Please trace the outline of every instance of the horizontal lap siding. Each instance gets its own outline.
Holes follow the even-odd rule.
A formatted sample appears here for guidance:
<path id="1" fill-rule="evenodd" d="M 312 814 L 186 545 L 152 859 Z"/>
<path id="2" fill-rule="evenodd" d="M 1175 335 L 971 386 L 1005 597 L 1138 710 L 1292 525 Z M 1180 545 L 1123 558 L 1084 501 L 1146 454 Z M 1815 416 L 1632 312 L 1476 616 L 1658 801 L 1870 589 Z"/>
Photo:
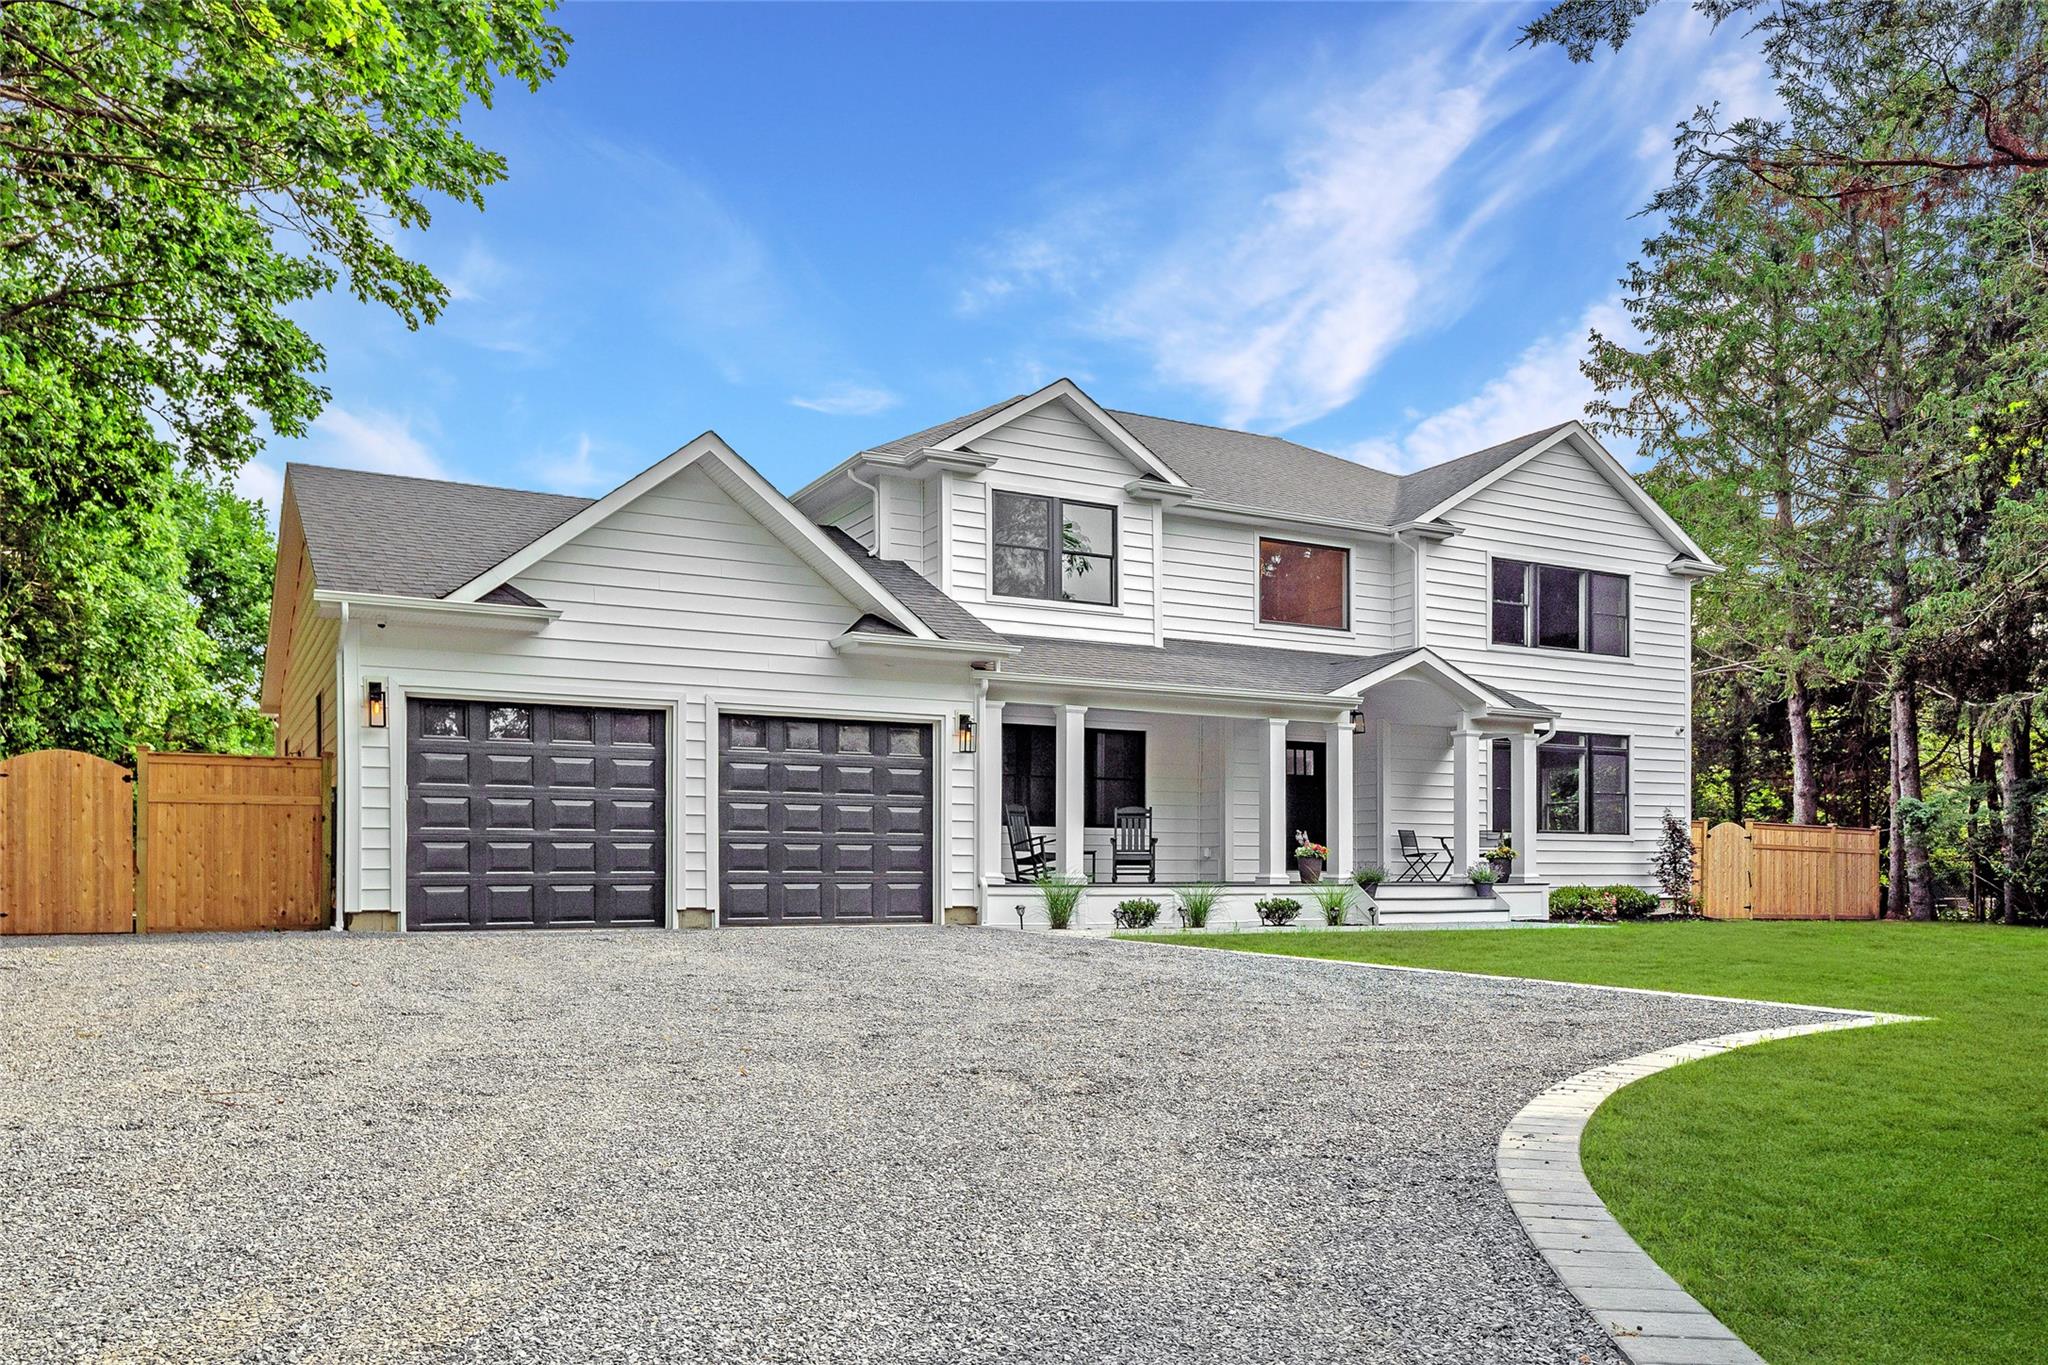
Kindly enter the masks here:
<path id="1" fill-rule="evenodd" d="M 1294 533 L 1278 526 L 1266 529 L 1168 513 L 1161 570 L 1164 632 L 1168 636 L 1297 648 L 1320 648 L 1343 652 L 1378 652 L 1395 646 L 1389 545 L 1383 541 Z M 1262 534 L 1347 548 L 1351 556 L 1351 631 L 1334 631 L 1294 626 L 1259 625 L 1257 544 Z"/>
<path id="2" fill-rule="evenodd" d="M 318 617 L 313 599 L 314 583 L 310 565 L 302 563 L 298 595 L 279 703 L 277 742 L 279 756 L 312 756 L 334 751 L 335 717 L 335 656 L 339 633 L 339 619 Z M 315 734 L 316 718 L 323 733 Z"/>
<path id="3" fill-rule="evenodd" d="M 872 497 L 864 492 L 859 498 L 835 508 L 824 516 L 820 524 L 841 530 L 852 537 L 872 553 L 875 547 L 875 526 Z"/>
<path id="4" fill-rule="evenodd" d="M 1442 726 L 1395 724 L 1388 727 L 1386 785 L 1389 816 L 1389 856 L 1397 856 L 1393 831 L 1412 828 L 1427 848 L 1436 849 L 1436 836 L 1452 836 L 1455 829 L 1454 790 L 1451 767 L 1450 731 Z"/>
<path id="5" fill-rule="evenodd" d="M 948 718 L 973 704 L 970 675 L 929 665 L 925 677 L 840 655 L 829 646 L 860 613 L 700 472 L 691 468 L 580 536 L 517 578 L 518 587 L 565 614 L 533 636 L 401 627 L 361 629 L 360 668 L 414 695 L 461 696 L 480 691 L 559 699 L 681 704 L 676 736 L 683 780 L 670 799 L 678 814 L 681 882 L 669 890 L 675 906 L 709 906 L 716 778 L 713 697 L 731 698 L 739 706 L 799 715 L 817 712 L 929 713 L 940 724 L 933 743 L 944 786 L 938 861 L 941 903 L 964 904 L 973 900 L 973 759 L 954 754 Z M 393 729 L 364 732 L 362 908 L 391 909 Z"/>
<path id="6" fill-rule="evenodd" d="M 1432 551 L 1428 562 L 1430 643 L 1448 658 L 1478 675 L 1560 712 L 1562 730 L 1628 734 L 1631 746 L 1632 833 L 1630 837 L 1541 834 L 1540 869 L 1549 881 L 1654 883 L 1649 868 L 1664 810 L 1689 819 L 1690 584 L 1664 568 L 1677 552 L 1589 462 L 1569 449 L 1554 449 L 1452 511 L 1449 517 L 1463 532 Z M 1490 646 L 1488 554 L 1631 575 L 1631 653 L 1628 658 Z"/>

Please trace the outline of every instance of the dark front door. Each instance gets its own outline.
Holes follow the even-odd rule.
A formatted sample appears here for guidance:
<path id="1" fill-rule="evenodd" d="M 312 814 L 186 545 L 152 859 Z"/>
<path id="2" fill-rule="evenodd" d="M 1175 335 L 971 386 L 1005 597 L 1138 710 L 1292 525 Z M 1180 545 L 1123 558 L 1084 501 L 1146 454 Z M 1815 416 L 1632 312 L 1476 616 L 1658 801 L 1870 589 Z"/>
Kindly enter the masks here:
<path id="1" fill-rule="evenodd" d="M 1311 842 L 1328 845 L 1327 810 L 1326 745 L 1320 742 L 1288 742 L 1285 753 L 1286 773 L 1285 797 L 1288 824 L 1287 833 L 1290 852 L 1296 831 L 1305 831 Z"/>
<path id="2" fill-rule="evenodd" d="M 775 716 L 726 716 L 721 719 L 719 806 L 721 921 L 726 924 L 928 922 L 933 918 L 933 731 L 930 725 Z"/>
<path id="3" fill-rule="evenodd" d="M 666 748 L 663 712 L 462 700 L 407 699 L 407 923 L 417 930 L 656 926 L 664 922 Z"/>

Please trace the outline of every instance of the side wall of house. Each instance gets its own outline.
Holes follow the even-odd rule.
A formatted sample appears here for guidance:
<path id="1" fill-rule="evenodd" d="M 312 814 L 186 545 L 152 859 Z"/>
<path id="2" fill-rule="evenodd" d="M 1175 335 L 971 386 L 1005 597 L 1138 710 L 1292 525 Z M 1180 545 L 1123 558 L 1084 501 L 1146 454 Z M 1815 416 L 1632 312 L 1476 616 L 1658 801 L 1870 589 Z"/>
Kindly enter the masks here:
<path id="1" fill-rule="evenodd" d="M 717 708 L 912 719 L 934 723 L 937 880 L 941 905 L 968 904 L 975 900 L 973 757 L 954 754 L 947 728 L 952 715 L 973 705 L 973 675 L 964 664 L 903 669 L 840 654 L 830 645 L 861 613 L 697 468 L 688 468 L 519 575 L 516 586 L 564 614 L 534 635 L 377 624 L 368 616 L 353 624 L 362 678 L 382 679 L 396 695 L 504 698 L 671 707 L 669 794 L 670 908 L 715 905 Z M 360 907 L 395 909 L 403 896 L 403 708 L 394 706 L 390 728 L 362 733 Z"/>
<path id="2" fill-rule="evenodd" d="M 335 661 L 339 630 L 338 619 L 317 617 L 313 600 L 314 584 L 311 568 L 302 545 L 298 552 L 301 558 L 297 577 L 299 585 L 279 705 L 277 741 L 280 756 L 312 756 L 335 752 L 336 718 L 336 678 Z"/>

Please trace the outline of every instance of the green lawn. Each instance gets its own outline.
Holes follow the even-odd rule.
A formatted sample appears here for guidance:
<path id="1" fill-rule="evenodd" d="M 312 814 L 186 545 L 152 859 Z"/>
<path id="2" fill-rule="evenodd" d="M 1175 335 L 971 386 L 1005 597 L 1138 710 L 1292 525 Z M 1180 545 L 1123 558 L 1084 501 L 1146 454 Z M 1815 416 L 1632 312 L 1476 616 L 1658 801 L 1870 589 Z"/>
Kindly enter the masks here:
<path id="1" fill-rule="evenodd" d="M 1234 949 L 1722 994 L 1934 1016 L 1933 1022 L 1811 1036 L 1752 1048 L 1668 1071 L 1619 1092 L 1594 1118 L 1584 1148 L 1589 1175 L 1604 1200 L 1649 1253 L 1771 1362 L 2033 1362 L 2048 1358 L 2048 932 L 1959 925 L 1698 923 L 1515 931 L 1173 935 L 1167 941 Z"/>

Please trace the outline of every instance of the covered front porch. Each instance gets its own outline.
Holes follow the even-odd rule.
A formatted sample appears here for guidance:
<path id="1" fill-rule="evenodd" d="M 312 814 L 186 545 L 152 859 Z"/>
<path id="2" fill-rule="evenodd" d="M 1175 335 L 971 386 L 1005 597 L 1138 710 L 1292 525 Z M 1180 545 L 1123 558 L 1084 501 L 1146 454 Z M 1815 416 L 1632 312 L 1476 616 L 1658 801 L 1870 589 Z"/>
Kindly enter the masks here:
<path id="1" fill-rule="evenodd" d="M 1296 870 L 1296 832 L 1330 849 L 1325 880 L 1342 880 L 1361 867 L 1382 867 L 1389 874 L 1375 898 L 1380 922 L 1484 923 L 1545 913 L 1535 850 L 1526 848 L 1499 896 L 1478 896 L 1464 874 L 1506 828 L 1534 828 L 1536 714 L 1476 685 L 1427 651 L 1407 651 L 1343 671 L 1344 656 L 1308 656 L 1310 669 L 1330 670 L 1342 678 L 1330 692 L 1297 686 L 1233 689 L 1205 682 L 1177 683 L 1142 678 L 993 673 L 979 707 L 978 825 L 982 870 L 981 922 L 1009 928 L 1045 925 L 1044 902 L 1028 881 L 1034 871 L 1086 881 L 1076 925 L 1107 928 L 1116 904 L 1127 897 L 1157 900 L 1163 925 L 1176 924 L 1176 892 L 1194 884 L 1217 888 L 1214 927 L 1257 924 L 1256 900 L 1282 894 L 1302 901 L 1301 925 L 1322 924 L 1322 914 Z M 1429 869 L 1443 880 L 1416 879 L 1399 850 L 1404 829 L 1434 855 Z M 1301 679 L 1302 652 L 1211 645 L 1205 650 L 1281 656 Z M 1488 806 L 1497 774 L 1501 811 L 1489 819 Z M 1364 923 L 1370 912 L 1361 897 L 1349 920 Z"/>

